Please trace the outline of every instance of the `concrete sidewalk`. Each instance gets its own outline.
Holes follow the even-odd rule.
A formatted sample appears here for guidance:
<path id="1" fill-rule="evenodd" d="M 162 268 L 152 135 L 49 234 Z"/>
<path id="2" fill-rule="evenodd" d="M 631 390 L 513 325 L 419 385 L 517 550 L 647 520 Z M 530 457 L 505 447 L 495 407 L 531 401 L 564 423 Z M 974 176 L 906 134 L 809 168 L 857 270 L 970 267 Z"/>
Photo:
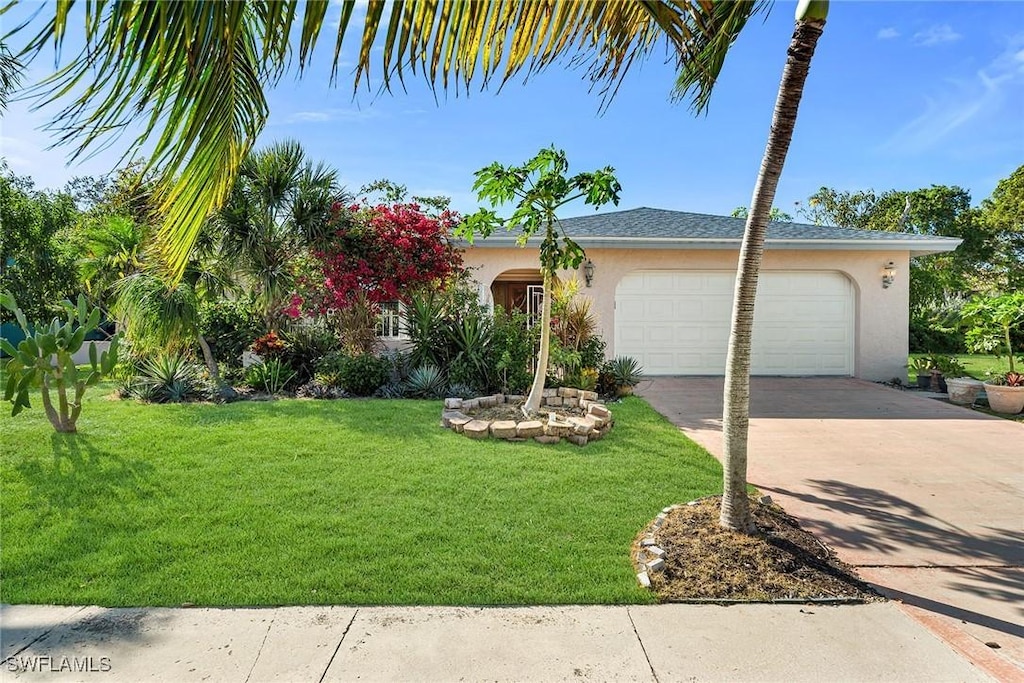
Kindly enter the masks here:
<path id="1" fill-rule="evenodd" d="M 744 605 L 728 607 L 702 605 L 488 608 L 293 607 L 257 609 L 106 609 L 90 607 L 0 606 L 3 680 L 164 681 L 494 681 L 611 680 L 636 681 L 986 681 L 991 679 L 890 603 L 843 607 Z"/>

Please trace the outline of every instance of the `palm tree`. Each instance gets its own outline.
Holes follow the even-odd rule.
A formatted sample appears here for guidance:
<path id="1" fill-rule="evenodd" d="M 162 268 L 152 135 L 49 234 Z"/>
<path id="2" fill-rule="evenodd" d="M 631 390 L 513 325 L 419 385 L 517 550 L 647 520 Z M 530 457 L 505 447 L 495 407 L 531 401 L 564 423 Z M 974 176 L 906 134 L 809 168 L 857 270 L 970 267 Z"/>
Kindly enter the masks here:
<path id="1" fill-rule="evenodd" d="M 324 27 L 328 0 L 308 0 L 299 19 L 300 2 L 166 3 L 126 0 L 86 5 L 86 45 L 81 54 L 34 91 L 50 101 L 76 93 L 54 126 L 62 142 L 77 141 L 77 154 L 92 147 L 121 122 L 142 116 L 147 124 L 132 149 L 160 130 L 150 162 L 163 173 L 166 218 L 161 241 L 176 272 L 181 273 L 206 216 L 226 202 L 242 161 L 267 119 L 265 88 L 279 81 L 293 59 L 289 40 L 294 28 L 299 34 L 297 68 L 305 70 Z M 381 74 L 385 88 L 411 71 L 445 90 L 479 80 L 484 88 L 496 77 L 503 83 L 518 74 L 531 75 L 553 64 L 567 61 L 585 65 L 586 75 L 608 101 L 632 63 L 644 60 L 663 39 L 681 72 L 674 94 L 690 102 L 697 113 L 705 111 L 728 51 L 751 17 L 768 9 L 770 2 L 710 0 L 626 0 L 590 3 L 552 0 L 512 3 L 488 3 L 466 0 L 439 3 L 420 0 L 392 4 L 386 19 L 384 0 L 367 2 L 354 86 L 369 74 L 378 34 L 383 34 Z M 769 139 L 751 203 L 741 250 L 725 391 L 726 491 L 721 520 L 726 527 L 745 530 L 751 528 L 745 485 L 749 384 L 750 331 L 765 229 L 792 130 L 807 68 L 827 12 L 828 0 L 801 0 Z M 69 14 L 58 10 L 52 20 L 29 42 L 23 55 L 35 55 L 53 40 L 59 48 Z M 334 75 L 357 0 L 343 0 L 333 56 Z"/>
<path id="2" fill-rule="evenodd" d="M 284 141 L 248 155 L 241 165 L 238 176 L 225 205 L 210 218 L 207 234 L 219 242 L 218 257 L 223 263 L 231 264 L 262 309 L 268 332 L 279 321 L 286 297 L 294 290 L 294 259 L 307 248 L 323 241 L 333 220 L 336 206 L 352 198 L 338 185 L 337 173 L 323 164 L 315 164 L 308 160 L 298 142 Z"/>

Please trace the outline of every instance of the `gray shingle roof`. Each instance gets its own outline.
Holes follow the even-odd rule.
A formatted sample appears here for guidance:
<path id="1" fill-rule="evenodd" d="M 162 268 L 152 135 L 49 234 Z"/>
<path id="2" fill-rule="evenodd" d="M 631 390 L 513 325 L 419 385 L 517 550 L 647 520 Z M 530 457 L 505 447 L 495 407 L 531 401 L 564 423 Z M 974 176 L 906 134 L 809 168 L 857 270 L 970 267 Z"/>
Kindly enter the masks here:
<path id="1" fill-rule="evenodd" d="M 674 247 L 736 248 L 741 240 L 745 225 L 745 219 L 696 213 L 642 207 L 634 209 L 574 217 L 560 220 L 565 233 L 585 247 L 598 245 L 643 248 Z M 908 249 L 913 256 L 953 250 L 961 243 L 960 239 L 908 233 L 864 230 L 788 222 L 769 223 L 766 247 L 805 249 L 830 248 L 838 245 L 850 249 Z M 476 246 L 505 246 L 517 236 L 513 233 L 495 233 L 489 239 L 475 241 Z"/>
<path id="2" fill-rule="evenodd" d="M 563 219 L 561 223 L 567 234 L 572 237 L 606 237 L 740 239 L 745 226 L 745 219 L 642 207 L 641 208 Z M 920 240 L 932 240 L 934 236 L 892 232 L 873 231 L 789 222 L 772 222 L 769 226 L 767 239 L 819 239 Z"/>

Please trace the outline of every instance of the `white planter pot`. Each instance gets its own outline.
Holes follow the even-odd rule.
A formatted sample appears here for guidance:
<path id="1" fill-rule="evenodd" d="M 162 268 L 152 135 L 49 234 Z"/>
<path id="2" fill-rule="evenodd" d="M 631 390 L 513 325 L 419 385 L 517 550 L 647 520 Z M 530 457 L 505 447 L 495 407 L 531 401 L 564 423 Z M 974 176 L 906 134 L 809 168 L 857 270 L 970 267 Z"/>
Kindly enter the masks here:
<path id="1" fill-rule="evenodd" d="M 984 387 L 989 400 L 990 407 L 993 411 L 1006 414 L 1016 414 L 1024 410 L 1024 387 L 1018 387 L 999 385 L 995 385 L 985 382 Z"/>
<path id="2" fill-rule="evenodd" d="M 946 380 L 948 395 L 950 402 L 960 405 L 969 405 L 973 404 L 983 386 L 983 382 L 969 377 L 962 377 L 960 378 L 950 378 Z"/>

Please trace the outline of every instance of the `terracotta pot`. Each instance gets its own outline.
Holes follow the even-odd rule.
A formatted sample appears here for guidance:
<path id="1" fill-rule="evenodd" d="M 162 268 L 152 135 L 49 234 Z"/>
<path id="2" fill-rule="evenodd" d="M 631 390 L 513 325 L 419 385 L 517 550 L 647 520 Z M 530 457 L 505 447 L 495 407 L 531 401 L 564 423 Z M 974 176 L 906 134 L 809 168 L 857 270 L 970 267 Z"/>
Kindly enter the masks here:
<path id="1" fill-rule="evenodd" d="M 993 411 L 1005 414 L 1016 414 L 1024 411 L 1024 386 L 1019 387 L 1000 385 L 995 385 L 985 382 L 984 386 L 989 402 L 989 406 Z"/>
<path id="2" fill-rule="evenodd" d="M 958 378 L 950 378 L 946 380 L 950 402 L 960 405 L 970 405 L 974 403 L 983 385 L 983 382 L 969 377 L 962 377 Z"/>
<path id="3" fill-rule="evenodd" d="M 616 386 L 615 392 L 617 397 L 622 397 L 629 396 L 633 394 L 633 386 L 627 385 Z"/>

